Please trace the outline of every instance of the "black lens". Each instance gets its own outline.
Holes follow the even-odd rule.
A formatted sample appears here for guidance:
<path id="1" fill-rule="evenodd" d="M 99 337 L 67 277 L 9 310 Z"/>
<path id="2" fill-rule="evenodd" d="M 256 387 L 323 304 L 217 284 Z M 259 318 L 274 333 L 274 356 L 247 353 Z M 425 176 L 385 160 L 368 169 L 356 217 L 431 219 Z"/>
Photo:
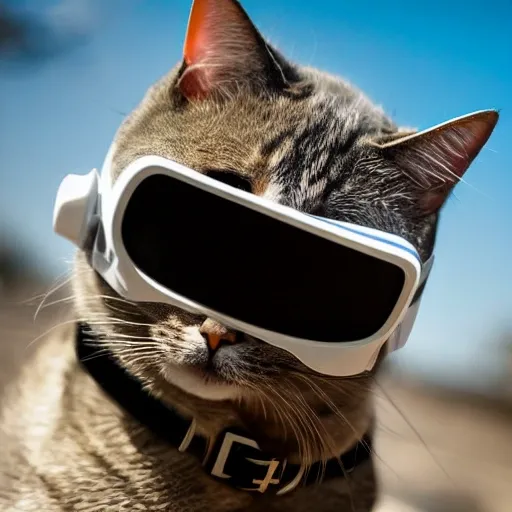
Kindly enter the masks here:
<path id="1" fill-rule="evenodd" d="M 127 206 L 122 226 L 123 241 L 130 258 L 141 271 L 162 285 L 185 297 L 212 309 L 256 326 L 291 336 L 327 342 L 352 341 L 369 337 L 383 326 L 393 309 L 404 285 L 404 272 L 398 267 L 307 232 L 168 176 L 154 175 L 147 178 L 137 187 Z"/>

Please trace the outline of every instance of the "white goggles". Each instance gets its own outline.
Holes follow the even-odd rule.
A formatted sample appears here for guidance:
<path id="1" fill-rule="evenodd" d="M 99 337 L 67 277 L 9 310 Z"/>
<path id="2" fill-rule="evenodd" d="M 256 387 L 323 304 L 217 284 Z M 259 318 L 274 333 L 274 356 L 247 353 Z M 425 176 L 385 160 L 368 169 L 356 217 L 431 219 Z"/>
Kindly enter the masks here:
<path id="1" fill-rule="evenodd" d="M 119 295 L 131 301 L 166 303 L 213 319 L 232 329 L 243 332 L 289 352 L 314 371 L 331 376 L 352 376 L 372 369 L 383 345 L 390 351 L 402 347 L 410 334 L 419 305 L 421 292 L 433 261 L 433 256 L 423 266 L 415 248 L 401 237 L 362 226 L 309 215 L 225 184 L 170 160 L 148 155 L 132 162 L 112 185 L 108 158 L 100 177 L 95 169 L 85 176 L 69 175 L 64 178 L 57 195 L 54 214 L 54 230 L 82 249 L 92 250 L 91 265 Z"/>

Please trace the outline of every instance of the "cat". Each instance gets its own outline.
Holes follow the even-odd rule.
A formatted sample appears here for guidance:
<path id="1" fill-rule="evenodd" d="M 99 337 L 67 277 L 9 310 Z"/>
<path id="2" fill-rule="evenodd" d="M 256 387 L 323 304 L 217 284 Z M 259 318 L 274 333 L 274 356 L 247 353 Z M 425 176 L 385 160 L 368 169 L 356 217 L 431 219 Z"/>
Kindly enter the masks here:
<path id="1" fill-rule="evenodd" d="M 365 436 L 370 439 L 374 422 L 372 383 L 385 351 L 373 370 L 349 379 L 316 375 L 287 352 L 238 332 L 239 343 L 222 345 L 223 358 L 231 367 L 231 381 L 205 381 L 194 370 L 198 355 L 206 350 L 205 336 L 212 333 L 226 339 L 234 333 L 211 319 L 162 304 L 129 302 L 116 294 L 91 267 L 86 252 L 78 251 L 75 262 L 73 315 L 68 322 L 50 332 L 5 395 L 0 420 L 2 454 L 0 474 L 0 509 L 13 511 L 70 510 L 261 511 L 371 511 L 378 493 L 371 457 L 357 465 L 350 474 L 299 487 L 281 496 L 235 489 L 210 475 L 193 456 L 164 441 L 107 396 L 79 363 L 74 348 L 78 322 L 86 322 L 121 366 L 152 395 L 185 418 L 194 419 L 197 434 L 213 440 L 228 427 L 239 427 L 251 433 L 261 449 L 308 469 L 312 464 L 343 454 Z M 337 77 L 292 63 L 265 41 L 236 0 L 194 0 L 181 62 L 149 89 L 139 106 L 121 124 L 112 146 L 112 179 L 116 180 L 126 166 L 139 156 L 156 155 L 171 159 L 221 181 L 301 211 L 376 228 L 402 236 L 417 248 L 423 262 L 433 253 L 439 213 L 448 196 L 490 136 L 499 117 L 495 111 L 481 112 L 424 132 L 399 127 L 356 88 Z M 219 235 L 219 248 L 232 258 L 243 258 L 234 244 L 226 244 Z"/>

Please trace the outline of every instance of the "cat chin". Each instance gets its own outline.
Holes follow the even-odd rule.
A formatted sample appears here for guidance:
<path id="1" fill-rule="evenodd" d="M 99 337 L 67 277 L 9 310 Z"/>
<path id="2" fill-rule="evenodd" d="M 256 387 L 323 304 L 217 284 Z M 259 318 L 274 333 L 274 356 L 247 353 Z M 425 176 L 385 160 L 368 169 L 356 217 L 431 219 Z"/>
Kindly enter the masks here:
<path id="1" fill-rule="evenodd" d="M 240 390 L 234 385 L 223 383 L 206 382 L 199 376 L 184 368 L 174 365 L 170 365 L 163 370 L 163 377 L 170 383 L 184 391 L 205 400 L 214 401 L 236 400 L 240 395 Z"/>

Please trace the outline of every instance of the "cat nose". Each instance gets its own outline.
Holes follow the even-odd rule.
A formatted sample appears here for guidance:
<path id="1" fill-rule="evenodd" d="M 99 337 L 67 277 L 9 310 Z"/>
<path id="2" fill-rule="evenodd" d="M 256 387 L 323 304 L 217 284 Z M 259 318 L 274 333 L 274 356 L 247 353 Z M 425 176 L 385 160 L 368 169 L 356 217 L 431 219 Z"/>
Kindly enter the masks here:
<path id="1" fill-rule="evenodd" d="M 238 333 L 225 327 L 221 324 L 209 318 L 204 321 L 199 330 L 202 335 L 205 339 L 211 351 L 214 352 L 219 348 L 222 343 L 236 344 L 238 340 Z"/>

